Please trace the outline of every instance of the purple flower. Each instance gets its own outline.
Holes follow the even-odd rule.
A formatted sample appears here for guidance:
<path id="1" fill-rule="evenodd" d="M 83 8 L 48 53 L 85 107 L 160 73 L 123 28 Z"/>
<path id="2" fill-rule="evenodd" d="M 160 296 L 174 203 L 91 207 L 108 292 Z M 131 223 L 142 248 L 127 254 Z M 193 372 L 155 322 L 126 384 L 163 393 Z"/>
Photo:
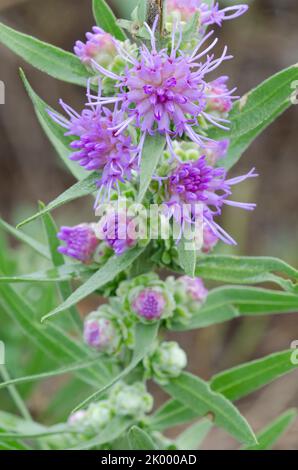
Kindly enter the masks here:
<path id="1" fill-rule="evenodd" d="M 104 218 L 104 222 L 102 224 L 102 229 L 103 237 L 106 242 L 114 251 L 116 255 L 120 255 L 124 253 L 129 248 L 136 244 L 136 240 L 132 236 L 131 232 L 133 221 L 127 216 L 125 212 L 117 212 L 117 213 L 113 211 L 112 213 Z"/>
<path id="2" fill-rule="evenodd" d="M 77 138 L 69 145 L 76 151 L 70 155 L 70 159 L 77 162 L 88 171 L 96 171 L 101 172 L 101 176 L 97 182 L 99 190 L 95 206 L 101 197 L 105 199 L 113 189 L 119 191 L 119 182 L 123 182 L 132 177 L 132 172 L 136 168 L 136 150 L 132 145 L 130 137 L 120 132 L 116 132 L 112 129 L 122 121 L 122 113 L 116 110 L 113 113 L 108 109 L 98 104 L 94 106 L 90 101 L 90 90 L 88 86 L 87 95 L 89 100 L 90 108 L 84 109 L 80 115 L 68 105 L 61 100 L 60 103 L 68 117 L 68 119 L 55 112 L 49 111 L 49 113 L 54 120 L 63 127 L 67 129 L 66 136 L 73 136 Z M 101 92 L 99 88 L 99 97 Z"/>
<path id="3" fill-rule="evenodd" d="M 121 110 L 126 113 L 127 118 L 110 128 L 118 135 L 132 123 L 142 132 L 138 151 L 140 155 L 146 134 L 153 134 L 157 132 L 165 134 L 170 153 L 175 156 L 171 139 L 180 136 L 184 133 L 193 141 L 203 146 L 205 141 L 211 141 L 206 137 L 198 133 L 200 129 L 199 118 L 203 117 L 210 123 L 224 129 L 228 128 L 222 124 L 228 122 L 227 120 L 209 113 L 207 109 L 208 94 L 209 90 L 206 76 L 213 71 L 224 61 L 231 58 L 227 53 L 227 48 L 225 48 L 220 58 L 215 59 L 214 54 L 208 54 L 217 42 L 217 38 L 202 51 L 202 47 L 210 37 L 212 32 L 206 35 L 200 42 L 191 54 L 185 54 L 179 50 L 181 39 L 176 42 L 176 29 L 173 30 L 171 50 L 164 49 L 158 51 L 156 47 L 155 32 L 158 18 L 156 18 L 152 31 L 145 23 L 151 38 L 151 51 L 143 44 L 139 51 L 141 58 L 137 59 L 122 49 L 117 50 L 128 64 L 122 75 L 118 75 L 105 69 L 94 62 L 94 65 L 101 74 L 115 80 L 115 86 L 120 90 L 117 97 L 95 99 L 94 104 L 118 102 Z M 194 126 L 198 127 L 198 131 L 194 130 Z M 206 56 L 205 63 L 202 59 Z"/>
<path id="4" fill-rule="evenodd" d="M 95 25 L 92 29 L 92 33 L 89 32 L 85 34 L 87 39 L 86 43 L 77 40 L 74 49 L 75 54 L 77 55 L 86 66 L 92 66 L 92 60 L 94 60 L 103 66 L 108 67 L 117 54 L 117 50 L 116 41 L 111 35 Z"/>
<path id="5" fill-rule="evenodd" d="M 209 227 L 215 235 L 227 244 L 236 244 L 232 237 L 225 232 L 214 220 L 214 217 L 220 215 L 224 204 L 248 210 L 254 210 L 255 204 L 235 202 L 227 198 L 232 194 L 231 188 L 232 186 L 257 175 L 253 168 L 248 174 L 230 179 L 226 179 L 226 170 L 223 168 L 214 168 L 208 165 L 206 161 L 206 156 L 202 156 L 196 161 L 192 161 L 178 165 L 171 174 L 168 180 L 168 189 L 169 199 L 167 203 L 170 212 L 176 219 L 177 208 L 180 209 L 186 204 L 190 206 L 191 210 L 191 217 L 196 217 L 198 205 L 202 206 L 203 223 Z M 182 228 L 184 222 L 180 217 L 180 221 Z"/>
<path id="6" fill-rule="evenodd" d="M 139 293 L 133 301 L 132 306 L 133 310 L 140 316 L 148 320 L 155 320 L 161 318 L 161 317 L 166 306 L 166 300 L 161 292 L 157 291 L 152 288 L 145 288 Z"/>
<path id="7" fill-rule="evenodd" d="M 201 17 L 202 24 L 207 26 L 217 24 L 215 25 L 221 26 L 224 20 L 229 20 L 234 19 L 246 13 L 248 9 L 248 5 L 243 4 L 231 6 L 220 9 L 218 2 L 213 1 L 211 6 L 203 2 L 200 7 Z"/>
<path id="8" fill-rule="evenodd" d="M 58 251 L 63 254 L 76 259 L 85 263 L 87 263 L 91 261 L 96 249 L 98 244 L 98 240 L 91 225 L 92 224 L 81 224 L 73 227 L 65 226 L 61 227 L 59 233 L 58 231 L 57 237 L 65 243 L 65 245 L 58 247 Z"/>
<path id="9" fill-rule="evenodd" d="M 100 351 L 105 351 L 110 350 L 111 346 L 114 342 L 116 336 L 116 332 L 114 327 L 112 323 L 109 319 L 102 317 L 93 317 L 91 313 L 91 316 L 85 320 L 84 327 L 84 339 L 86 343 L 91 347 L 96 349 Z"/>
<path id="10" fill-rule="evenodd" d="M 248 6 L 244 4 L 232 6 L 220 9 L 218 2 L 213 1 L 211 5 L 201 0 L 168 0 L 167 4 L 169 14 L 173 11 L 179 13 L 183 21 L 189 20 L 196 12 L 200 13 L 201 24 L 209 26 L 214 24 L 221 26 L 223 21 L 234 19 L 244 14 L 248 10 Z"/>
<path id="11" fill-rule="evenodd" d="M 187 293 L 191 298 L 191 299 L 201 303 L 203 303 L 206 298 L 208 294 L 208 289 L 206 289 L 203 282 L 201 278 L 192 278 L 188 276 L 182 276 L 178 278 L 178 281 L 183 283 L 186 289 Z"/>

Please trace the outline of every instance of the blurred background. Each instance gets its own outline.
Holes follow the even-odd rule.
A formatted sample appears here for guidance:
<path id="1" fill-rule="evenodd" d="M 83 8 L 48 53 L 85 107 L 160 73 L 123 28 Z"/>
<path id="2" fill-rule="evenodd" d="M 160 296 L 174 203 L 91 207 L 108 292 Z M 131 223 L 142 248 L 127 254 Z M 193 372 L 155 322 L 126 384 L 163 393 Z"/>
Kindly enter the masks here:
<path id="1" fill-rule="evenodd" d="M 0 107 L 0 215 L 14 225 L 36 210 L 37 200 L 48 202 L 74 183 L 73 179 L 61 165 L 53 149 L 40 128 L 18 74 L 18 67 L 23 67 L 32 86 L 43 99 L 55 108 L 60 97 L 79 110 L 85 100 L 83 89 L 57 81 L 33 69 L 4 47 L 0 46 L 0 79 L 6 84 L 6 103 Z M 233 174 L 240 174 L 255 166 L 261 176 L 255 181 L 249 181 L 238 188 L 235 200 L 257 202 L 257 211 L 248 214 L 227 209 L 223 216 L 223 226 L 240 242 L 232 253 L 244 255 L 268 255 L 278 257 L 298 267 L 298 219 L 297 215 L 298 197 L 297 183 L 298 157 L 297 152 L 298 106 L 293 106 L 260 137 L 256 140 L 233 170 Z M 297 62 L 298 58 L 297 48 L 298 0 L 256 0 L 250 2 L 251 7 L 248 14 L 236 21 L 226 22 L 220 31 L 221 45 L 227 44 L 235 58 L 221 69 L 222 74 L 230 75 L 232 86 L 237 85 L 240 96 L 274 73 Z M 190 359 L 189 370 L 207 379 L 219 370 L 280 350 L 287 349 L 293 340 L 298 339 L 297 315 L 278 315 L 270 318 L 243 319 L 205 329 L 191 334 L 174 335 L 187 350 Z M 0 20 L 10 26 L 71 51 L 76 39 L 84 40 L 84 35 L 93 25 L 90 0 L 0 0 Z M 287 408 L 298 405 L 298 374 L 292 373 L 239 403 L 241 409 L 256 431 Z M 29 405 L 34 415 L 47 422 L 53 421 L 63 398 L 62 392 L 54 398 L 54 394 L 64 382 L 50 381 L 47 385 L 24 387 L 24 393 L 30 394 Z M 57 223 L 71 224 L 91 220 L 91 200 L 85 199 L 63 207 L 54 213 Z M 31 272 L 33 261 L 25 249 L 8 240 L 0 232 L 0 256 L 4 250 L 13 254 L 18 250 L 18 261 L 14 263 L 15 272 Z M 209 449 L 234 448 L 234 442 L 221 431 L 212 431 L 203 446 Z M 14 376 L 24 375 L 24 367 L 30 367 L 33 357 L 27 354 L 25 342 L 22 361 L 11 351 L 12 371 Z M 298 449 L 298 423 L 296 423 L 276 447 L 282 449 Z M 133 0 L 114 0 L 110 2 L 118 17 L 127 17 L 137 2 Z M 21 332 L 13 329 L 9 334 L 13 342 L 22 341 Z M 31 225 L 26 230 L 39 237 L 40 225 Z M 7 324 L 0 312 L 0 339 Z M 1 394 L 1 403 L 9 408 L 8 396 Z M 165 398 L 153 388 L 157 404 Z M 90 310 L 91 305 L 85 303 L 82 307 L 83 312 Z M 32 301 L 39 294 L 32 289 Z M 221 251 L 230 251 L 222 246 Z M 42 371 L 42 358 L 39 366 Z"/>

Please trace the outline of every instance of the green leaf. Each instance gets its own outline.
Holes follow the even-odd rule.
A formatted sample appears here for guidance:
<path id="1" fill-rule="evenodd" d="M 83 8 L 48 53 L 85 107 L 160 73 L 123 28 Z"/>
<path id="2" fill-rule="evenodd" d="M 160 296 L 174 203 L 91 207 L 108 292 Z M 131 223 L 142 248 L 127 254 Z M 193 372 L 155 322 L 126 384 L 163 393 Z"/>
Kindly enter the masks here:
<path id="1" fill-rule="evenodd" d="M 196 423 L 186 429 L 185 431 L 180 434 L 176 440 L 176 445 L 182 450 L 194 450 L 198 449 L 209 432 L 212 427 L 212 422 L 207 419 L 202 419 Z"/>
<path id="2" fill-rule="evenodd" d="M 197 254 L 195 243 L 194 239 L 189 239 L 182 236 L 177 246 L 179 263 L 186 275 L 191 276 L 189 277 L 194 277 L 195 273 Z"/>
<path id="3" fill-rule="evenodd" d="M 118 26 L 116 17 L 111 9 L 107 4 L 105 0 L 93 0 L 93 12 L 97 25 L 102 28 L 107 32 L 114 36 L 117 40 L 124 41 L 126 38 L 126 36 L 122 29 Z"/>
<path id="4" fill-rule="evenodd" d="M 49 115 L 47 111 L 49 110 L 53 111 L 53 109 L 44 102 L 35 92 L 30 85 L 22 69 L 20 69 L 20 75 L 25 87 L 34 107 L 36 115 L 44 131 L 65 165 L 76 179 L 80 180 L 86 177 L 86 171 L 79 166 L 78 163 L 74 162 L 69 158 L 71 151 L 69 145 L 73 139 L 65 136 L 65 129 L 58 125 Z"/>
<path id="5" fill-rule="evenodd" d="M 81 265 L 78 263 L 73 264 L 67 264 L 61 267 L 57 268 L 51 268 L 46 270 L 24 275 L 8 276 L 0 276 L 0 284 L 21 283 L 38 283 L 43 282 L 50 283 L 57 282 L 62 283 L 66 281 L 76 280 L 80 280 L 84 275 L 92 274 L 95 269 L 90 266 Z"/>
<path id="6" fill-rule="evenodd" d="M 55 209 L 62 205 L 82 197 L 90 195 L 96 191 L 96 184 L 95 182 L 96 178 L 96 174 L 92 172 L 92 173 L 87 176 L 86 177 L 69 188 L 46 206 L 44 209 L 26 219 L 19 224 L 18 223 L 18 228 L 34 220 Z"/>
<path id="7" fill-rule="evenodd" d="M 32 375 L 28 375 L 26 376 L 8 380 L 4 382 L 0 383 L 0 389 L 6 388 L 11 385 L 17 385 L 25 383 L 37 381 L 47 379 L 51 377 L 56 377 L 56 376 L 68 374 L 80 370 L 85 369 L 95 364 L 96 362 L 101 360 L 102 356 L 100 355 L 96 357 L 80 363 L 76 363 L 62 368 L 51 371 L 41 373 Z"/>
<path id="8" fill-rule="evenodd" d="M 281 114 L 291 105 L 290 99 L 293 92 L 291 85 L 295 80 L 298 80 L 298 67 L 297 64 L 282 71 L 271 77 L 245 95 L 235 103 L 229 117 L 231 124 L 229 132 L 214 129 L 210 135 L 214 139 L 230 138 L 231 144 L 227 156 L 220 161 L 220 165 L 228 169 L 234 165 L 248 147 L 264 129 L 270 125 Z"/>
<path id="9" fill-rule="evenodd" d="M 255 316 L 273 314 L 292 313 L 296 313 L 298 309 L 298 295 L 296 294 L 252 287 L 232 286 L 224 286 L 212 290 L 209 293 L 206 301 L 196 314 L 194 314 L 188 323 L 184 325 L 180 324 L 173 325 L 173 330 L 188 330 L 205 327 L 232 319 L 241 316 Z"/>
<path id="10" fill-rule="evenodd" d="M 65 264 L 64 257 L 58 250 L 60 243 L 57 236 L 57 228 L 53 218 L 49 213 L 45 213 L 42 217 L 50 251 L 52 260 L 54 267 L 60 267 Z M 60 293 L 62 300 L 66 300 L 70 296 L 72 292 L 71 284 L 67 281 L 57 283 L 57 288 Z M 80 334 L 82 330 L 82 321 L 80 315 L 75 306 L 74 306 L 69 309 L 69 311 L 71 318 Z M 40 203 L 39 205 L 40 209 L 44 209 L 44 204 Z"/>
<path id="11" fill-rule="evenodd" d="M 297 417 L 297 410 L 293 409 L 292 410 L 288 410 L 267 426 L 261 432 L 257 434 L 258 444 L 251 446 L 246 446 L 243 450 L 267 450 L 271 449 L 281 436 L 289 427 Z"/>
<path id="12" fill-rule="evenodd" d="M 104 393 L 110 388 L 117 382 L 122 379 L 130 373 L 143 359 L 148 353 L 151 349 L 156 339 L 157 334 L 159 326 L 159 323 L 155 323 L 151 325 L 137 324 L 135 332 L 135 342 L 133 354 L 132 358 L 128 366 L 123 369 L 113 377 L 101 388 L 88 397 L 75 408 L 74 412 L 84 407 L 96 399 Z"/>
<path id="13" fill-rule="evenodd" d="M 244 284 L 252 284 L 266 282 L 272 282 L 276 283 L 282 287 L 290 289 L 294 287 L 289 281 L 282 278 L 285 276 L 294 279 L 297 284 L 298 276 L 298 271 L 286 263 L 278 259 L 269 257 L 245 257 L 226 255 L 215 255 L 210 254 L 206 255 L 199 255 L 197 259 L 196 276 L 200 276 L 204 278 L 227 283 Z"/>
<path id="14" fill-rule="evenodd" d="M 190 421 L 198 416 L 194 411 L 176 400 L 171 399 L 163 405 L 151 416 L 148 419 L 149 426 L 153 429 L 161 432 L 165 430 Z"/>
<path id="15" fill-rule="evenodd" d="M 140 184 L 139 193 L 137 199 L 138 202 L 141 203 L 144 197 L 151 182 L 156 168 L 160 159 L 162 153 L 164 149 L 166 141 L 164 136 L 158 134 L 153 136 L 148 135 L 146 136 L 142 152 L 141 162 L 140 177 Z"/>
<path id="16" fill-rule="evenodd" d="M 2 219 L 0 217 L 0 228 L 1 228 L 15 237 L 15 238 L 31 247 L 32 249 L 42 256 L 48 259 L 50 259 L 50 254 L 47 248 L 41 243 L 37 241 L 33 238 L 27 235 L 21 231 L 13 227 L 6 222 Z"/>
<path id="17" fill-rule="evenodd" d="M 145 248 L 134 247 L 120 256 L 115 255 L 108 260 L 105 265 L 96 272 L 65 301 L 53 311 L 42 317 L 42 322 L 58 314 L 59 313 L 68 309 L 95 291 L 114 279 L 118 274 L 128 268 L 141 253 Z"/>
<path id="18" fill-rule="evenodd" d="M 87 81 L 89 74 L 87 70 L 83 65 L 78 57 L 73 54 L 54 46 L 41 41 L 31 36 L 19 32 L 1 23 L 0 24 L 0 42 L 6 46 L 30 64 L 42 71 L 57 79 L 71 83 L 86 86 Z"/>
<path id="19" fill-rule="evenodd" d="M 261 388 L 276 379 L 290 372 L 298 367 L 292 359 L 293 350 L 286 351 L 275 353 L 260 359 L 243 364 L 222 372 L 214 376 L 211 381 L 210 385 L 213 390 L 222 394 L 229 399 L 235 401 Z"/>
<path id="20" fill-rule="evenodd" d="M 0 285 L 1 301 L 0 305 L 2 305 L 4 310 L 21 328 L 34 344 L 44 352 L 49 357 L 50 357 L 60 364 L 62 362 L 66 364 L 76 361 L 84 361 L 90 357 L 91 353 L 88 348 L 82 344 L 77 342 L 66 334 L 60 331 L 57 325 L 49 325 L 45 329 L 36 318 L 36 314 L 29 304 L 11 287 L 7 285 L 5 286 Z M 89 384 L 96 387 L 101 383 L 107 381 L 109 376 L 104 361 L 100 361 L 96 366 L 95 370 L 77 371 L 76 374 L 80 379 Z"/>
<path id="21" fill-rule="evenodd" d="M 109 423 L 103 430 L 99 432 L 97 436 L 87 441 L 81 443 L 66 450 L 82 450 L 87 449 L 96 448 L 105 444 L 109 441 L 109 443 L 121 436 L 131 424 L 131 421 L 124 417 L 114 417 Z"/>
<path id="22" fill-rule="evenodd" d="M 231 402 L 227 400 L 224 396 L 211 390 L 210 385 L 199 378 L 187 373 L 183 373 L 177 378 L 171 379 L 167 385 L 163 385 L 164 390 L 177 400 L 186 405 L 200 416 L 204 416 L 210 414 L 215 425 L 223 428 L 237 440 L 246 444 L 256 444 L 256 439 L 252 430 L 245 419 L 234 406 Z"/>
<path id="23" fill-rule="evenodd" d="M 148 434 L 137 426 L 133 426 L 129 431 L 128 434 L 128 438 L 131 451 L 132 450 L 156 450 L 158 449 L 156 445 Z"/>

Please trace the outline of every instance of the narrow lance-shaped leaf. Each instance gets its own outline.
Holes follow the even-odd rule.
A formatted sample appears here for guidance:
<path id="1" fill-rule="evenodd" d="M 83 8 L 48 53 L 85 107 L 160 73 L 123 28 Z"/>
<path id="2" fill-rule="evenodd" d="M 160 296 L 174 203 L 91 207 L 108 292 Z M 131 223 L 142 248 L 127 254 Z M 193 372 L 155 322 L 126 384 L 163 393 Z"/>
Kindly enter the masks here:
<path id="1" fill-rule="evenodd" d="M 96 181 L 96 176 L 93 172 L 86 177 L 69 188 L 46 206 L 44 209 L 33 215 L 18 224 L 18 228 L 34 220 L 55 209 L 62 205 L 82 197 L 87 196 L 93 194 L 96 190 L 96 186 L 95 179 Z"/>
<path id="2" fill-rule="evenodd" d="M 104 266 L 103 266 L 96 272 L 65 301 L 53 311 L 42 317 L 42 322 L 56 315 L 61 312 L 66 310 L 91 294 L 95 291 L 114 279 L 118 274 L 128 268 L 142 252 L 144 248 L 135 247 L 129 250 L 119 257 L 115 255 L 108 260 Z"/>
<path id="3" fill-rule="evenodd" d="M 210 383 L 212 390 L 213 390 L 222 394 L 230 400 L 237 400 L 257 390 L 276 379 L 292 371 L 298 367 L 297 361 L 293 360 L 293 350 L 287 350 L 289 351 L 278 352 L 257 360 L 243 364 L 222 372 L 214 376 Z"/>
<path id="4" fill-rule="evenodd" d="M 49 115 L 47 111 L 52 109 L 35 93 L 22 70 L 20 70 L 20 75 L 25 87 L 34 107 L 36 115 L 44 131 L 65 165 L 76 179 L 80 180 L 86 177 L 86 173 L 77 163 L 70 160 L 69 158 L 71 151 L 69 145 L 72 139 L 65 136 L 65 130 L 54 121 Z"/>
<path id="5" fill-rule="evenodd" d="M 157 450 L 157 446 L 153 441 L 151 437 L 143 430 L 141 429 L 137 426 L 133 426 L 129 431 L 128 433 L 128 437 L 129 443 L 131 450 Z"/>
<path id="6" fill-rule="evenodd" d="M 96 268 L 96 266 L 91 266 L 81 265 L 78 263 L 76 264 L 66 264 L 60 267 L 56 268 L 51 268 L 46 270 L 28 274 L 24 275 L 8 276 L 0 276 L 0 284 L 28 283 L 38 283 L 42 282 L 49 283 L 62 283 L 66 281 L 76 280 L 80 280 L 85 276 L 92 274 Z"/>
<path id="7" fill-rule="evenodd" d="M 87 398 L 75 408 L 74 412 L 84 407 L 96 399 L 100 396 L 110 388 L 117 382 L 126 376 L 137 366 L 150 350 L 156 339 L 157 334 L 159 326 L 159 322 L 152 325 L 137 324 L 135 332 L 135 343 L 132 358 L 128 366 L 126 367 L 119 373 L 113 377 L 102 387 Z"/>
<path id="8" fill-rule="evenodd" d="M 47 238 L 52 260 L 54 267 L 62 267 L 65 263 L 64 257 L 58 250 L 60 243 L 57 236 L 57 228 L 53 218 L 49 213 L 43 214 L 43 223 Z M 70 283 L 68 281 L 64 281 L 57 284 L 57 288 L 60 293 L 62 300 L 65 300 L 71 295 L 72 291 Z M 82 321 L 78 312 L 76 306 L 72 306 L 69 310 L 70 316 L 75 326 L 81 335 L 82 327 Z M 39 205 L 40 209 L 44 209 L 44 204 L 40 202 Z"/>
<path id="9" fill-rule="evenodd" d="M 232 319 L 241 316 L 255 316 L 272 314 L 291 313 L 296 313 L 298 310 L 298 294 L 296 294 L 252 287 L 232 286 L 223 286 L 215 289 L 209 292 L 206 302 L 200 307 L 187 324 L 179 324 L 173 325 L 173 329 L 178 330 L 188 330 L 205 327 Z"/>
<path id="10" fill-rule="evenodd" d="M 182 450 L 194 450 L 198 449 L 205 438 L 213 426 L 211 421 L 207 419 L 203 419 L 190 426 L 184 431 L 179 435 L 175 442 L 178 447 Z"/>
<path id="11" fill-rule="evenodd" d="M 142 202 L 142 201 L 151 182 L 155 171 L 165 146 L 165 137 L 159 134 L 153 136 L 147 135 L 144 142 L 141 159 L 140 180 L 140 185 L 138 197 L 138 202 Z"/>
<path id="12" fill-rule="evenodd" d="M 42 256 L 48 259 L 50 259 L 50 255 L 49 251 L 46 246 L 36 240 L 23 232 L 15 228 L 0 218 L 0 228 L 1 228 L 12 235 L 18 240 L 28 245 L 29 246 L 36 252 Z"/>
<path id="13" fill-rule="evenodd" d="M 108 5 L 105 0 L 93 0 L 93 12 L 97 25 L 99 26 L 107 32 L 108 32 L 117 39 L 123 41 L 126 39 L 126 36 L 122 29 L 118 26 L 116 17 L 111 9 Z"/>
<path id="14" fill-rule="evenodd" d="M 298 277 L 298 272 L 297 270 L 281 260 L 269 257 L 245 257 L 226 255 L 215 255 L 209 254 L 207 255 L 201 255 L 197 257 L 196 275 L 204 278 L 227 283 L 244 284 L 252 284 L 264 282 L 273 282 L 278 284 L 287 289 L 295 288 L 295 285 L 278 274 L 284 275 L 296 281 L 297 285 Z"/>
<path id="15" fill-rule="evenodd" d="M 297 417 L 297 410 L 293 409 L 287 411 L 281 415 L 257 434 L 258 444 L 244 447 L 243 450 L 270 450 L 275 444 L 282 435 L 286 432 L 293 422 Z"/>
<path id="16" fill-rule="evenodd" d="M 53 77 L 63 81 L 84 86 L 86 85 L 89 74 L 87 70 L 82 64 L 79 58 L 71 53 L 54 46 L 41 41 L 33 37 L 15 30 L 1 23 L 0 24 L 0 42 L 6 46 L 30 64 Z"/>
<path id="17" fill-rule="evenodd" d="M 234 406 L 233 404 L 222 395 L 213 391 L 208 384 L 199 378 L 187 373 L 182 373 L 177 379 L 171 379 L 167 385 L 163 385 L 163 388 L 174 398 L 189 407 L 200 416 L 205 416 L 209 413 L 215 425 L 223 428 L 237 440 L 247 444 L 256 444 L 256 439 L 252 430 L 245 419 Z"/>
<path id="18" fill-rule="evenodd" d="M 229 117 L 231 124 L 229 132 L 223 131 L 219 129 L 213 129 L 210 136 L 215 139 L 230 138 L 231 144 L 226 157 L 220 161 L 220 165 L 228 169 L 234 165 L 248 147 L 264 129 L 270 125 L 275 119 L 291 105 L 291 96 L 293 93 L 292 83 L 298 79 L 298 66 L 295 64 L 271 77 L 249 92 L 234 104 L 233 109 Z"/>

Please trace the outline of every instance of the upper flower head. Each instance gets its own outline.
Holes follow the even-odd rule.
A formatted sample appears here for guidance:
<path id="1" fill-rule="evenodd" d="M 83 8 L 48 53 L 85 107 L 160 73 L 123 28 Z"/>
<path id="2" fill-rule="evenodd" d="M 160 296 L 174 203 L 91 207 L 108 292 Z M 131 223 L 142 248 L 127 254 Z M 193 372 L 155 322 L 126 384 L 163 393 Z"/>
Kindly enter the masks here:
<path id="1" fill-rule="evenodd" d="M 95 25 L 92 29 L 92 33 L 90 32 L 86 33 L 86 37 L 87 39 L 86 43 L 81 41 L 77 41 L 74 47 L 74 51 L 76 55 L 80 58 L 83 63 L 88 66 L 92 66 L 92 60 L 94 60 L 100 64 L 105 67 L 109 66 L 114 57 L 117 55 L 116 41 L 111 35 Z"/>
<path id="2" fill-rule="evenodd" d="M 142 135 L 139 147 L 141 151 L 146 133 L 153 134 L 155 131 L 166 135 L 169 150 L 173 152 L 171 138 L 184 133 L 192 140 L 201 145 L 208 140 L 202 133 L 198 134 L 192 127 L 196 126 L 200 129 L 199 118 L 203 118 L 213 125 L 226 129 L 222 123 L 228 122 L 223 118 L 211 115 L 206 108 L 208 97 L 208 84 L 205 77 L 213 71 L 224 61 L 231 58 L 227 53 L 227 48 L 225 48 L 221 57 L 216 59 L 213 54 L 207 55 L 217 42 L 217 38 L 206 49 L 202 48 L 213 32 L 206 35 L 199 43 L 191 54 L 183 54 L 180 49 L 181 38 L 176 41 L 176 28 L 174 28 L 170 50 L 165 49 L 157 50 L 155 31 L 158 19 L 157 17 L 152 30 L 145 24 L 151 39 L 151 51 L 143 44 L 139 51 L 139 58 L 134 57 L 122 49 L 118 49 L 119 54 L 126 60 L 127 66 L 123 74 L 117 75 L 94 63 L 100 74 L 114 79 L 119 90 L 118 97 L 107 98 L 103 97 L 98 99 L 94 97 L 94 103 L 118 103 L 120 109 L 126 113 L 127 118 L 112 128 L 116 131 L 116 135 L 132 124 L 141 130 Z M 202 59 L 206 56 L 205 63 Z"/>
<path id="3" fill-rule="evenodd" d="M 248 174 L 227 180 L 225 168 L 214 168 L 208 165 L 205 156 L 201 156 L 198 160 L 180 164 L 172 173 L 167 182 L 168 186 L 169 200 L 167 204 L 171 210 L 174 216 L 176 208 L 184 204 L 190 205 L 191 209 L 191 215 L 194 216 L 198 213 L 196 210 L 198 204 L 202 205 L 203 218 L 202 222 L 210 227 L 215 236 L 229 244 L 237 244 L 214 220 L 214 217 L 220 215 L 224 204 L 248 210 L 253 210 L 256 204 L 243 203 L 232 201 L 228 198 L 232 193 L 231 187 L 236 184 L 241 182 L 248 178 L 257 176 L 253 168 Z"/>
<path id="4" fill-rule="evenodd" d="M 91 224 L 86 224 L 86 223 L 71 227 L 67 226 L 62 226 L 56 237 L 65 242 L 65 245 L 58 247 L 58 251 L 63 254 L 74 258 L 80 261 L 87 263 L 91 261 L 99 242 L 96 236 Z"/>

